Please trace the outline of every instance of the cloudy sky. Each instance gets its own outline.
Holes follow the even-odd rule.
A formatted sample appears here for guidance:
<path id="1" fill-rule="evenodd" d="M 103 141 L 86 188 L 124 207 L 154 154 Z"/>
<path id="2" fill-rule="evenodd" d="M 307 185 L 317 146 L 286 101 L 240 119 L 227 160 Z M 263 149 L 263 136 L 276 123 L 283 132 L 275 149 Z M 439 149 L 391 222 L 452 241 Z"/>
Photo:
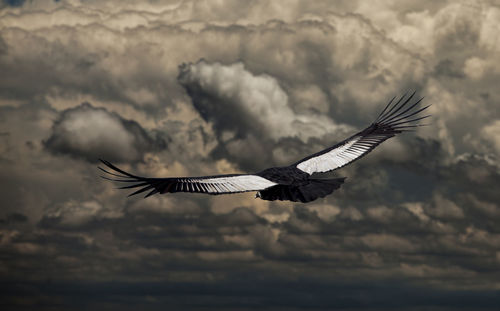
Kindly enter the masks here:
<path id="1" fill-rule="evenodd" d="M 404 0 L 287 1 L 235 0 L 199 1 L 3 0 L 0 4 L 0 301 L 10 309 L 66 310 L 70 309 L 173 310 L 335 310 L 455 310 L 495 310 L 500 303 L 500 144 L 500 1 L 432 1 Z M 271 166 L 285 165 L 331 145 L 369 124 L 390 98 L 415 89 L 433 113 L 432 125 L 386 142 L 361 161 L 326 176 L 348 176 L 345 185 L 329 197 L 306 204 L 255 200 L 252 193 L 222 196 L 176 194 L 133 199 L 98 177 L 97 158 L 104 158 L 140 175 L 163 177 L 258 171 Z"/>

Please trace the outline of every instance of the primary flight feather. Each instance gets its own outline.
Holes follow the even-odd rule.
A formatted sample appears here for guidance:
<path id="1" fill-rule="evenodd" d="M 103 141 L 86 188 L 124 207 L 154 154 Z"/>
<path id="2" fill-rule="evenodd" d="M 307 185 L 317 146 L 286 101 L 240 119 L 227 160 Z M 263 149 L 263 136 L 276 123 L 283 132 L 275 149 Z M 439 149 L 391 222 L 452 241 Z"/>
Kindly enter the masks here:
<path id="1" fill-rule="evenodd" d="M 330 194 L 341 186 L 346 178 L 322 179 L 311 178 L 312 174 L 336 170 L 364 156 L 384 141 L 400 133 L 412 130 L 421 125 L 417 122 L 431 115 L 419 115 L 431 105 L 419 107 L 422 98 L 411 103 L 415 93 L 408 96 L 404 95 L 394 103 L 395 97 L 390 101 L 371 125 L 341 142 L 331 147 L 309 156 L 289 166 L 283 167 L 273 167 L 254 174 L 235 174 L 195 177 L 150 178 L 133 175 L 104 160 L 100 161 L 109 169 L 99 168 L 110 177 L 100 176 L 106 179 L 126 184 L 119 189 L 139 188 L 128 196 L 146 192 L 146 197 L 159 193 L 187 192 L 212 194 L 213 195 L 257 191 L 256 197 L 266 200 L 283 200 L 298 201 L 306 203 Z"/>

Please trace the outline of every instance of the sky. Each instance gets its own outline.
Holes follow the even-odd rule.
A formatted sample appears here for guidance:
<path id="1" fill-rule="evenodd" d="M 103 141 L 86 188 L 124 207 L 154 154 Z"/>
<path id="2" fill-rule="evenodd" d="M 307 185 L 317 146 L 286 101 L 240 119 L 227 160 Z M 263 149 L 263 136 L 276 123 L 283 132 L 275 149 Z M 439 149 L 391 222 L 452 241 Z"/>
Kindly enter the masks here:
<path id="1" fill-rule="evenodd" d="M 0 2 L 0 303 L 5 310 L 256 310 L 495 310 L 500 304 L 500 177 L 500 1 L 432 1 L 402 0 L 306 1 L 218 0 L 214 1 L 6 0 Z M 250 193 L 221 196 L 174 194 L 127 198 L 127 193 L 99 178 L 98 159 L 103 158 L 138 175 L 158 177 L 250 173 L 274 166 L 287 165 L 330 146 L 370 124 L 391 98 L 415 90 L 433 116 L 429 126 L 389 140 L 358 162 L 322 177 L 348 177 L 342 187 L 331 195 L 308 204 L 258 200 Z"/>

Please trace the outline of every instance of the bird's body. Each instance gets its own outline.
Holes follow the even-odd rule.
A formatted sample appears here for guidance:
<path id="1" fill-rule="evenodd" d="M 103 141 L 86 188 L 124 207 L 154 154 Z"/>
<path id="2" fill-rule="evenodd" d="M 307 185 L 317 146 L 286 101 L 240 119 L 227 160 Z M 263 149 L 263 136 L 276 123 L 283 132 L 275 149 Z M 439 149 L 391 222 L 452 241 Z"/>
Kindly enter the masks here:
<path id="1" fill-rule="evenodd" d="M 313 201 L 319 197 L 323 197 L 331 193 L 341 185 L 345 178 L 327 179 L 314 179 L 309 177 L 311 176 L 293 165 L 283 167 L 278 167 L 270 168 L 256 174 L 257 175 L 274 182 L 278 184 L 257 192 L 256 197 L 266 200 L 285 200 L 307 202 Z"/>
<path id="2" fill-rule="evenodd" d="M 274 167 L 266 169 L 260 172 L 256 173 L 257 176 L 260 176 L 278 184 L 290 186 L 299 186 L 305 184 L 309 179 L 310 175 L 291 165 L 292 166 L 278 167 Z"/>
<path id="3" fill-rule="evenodd" d="M 287 200 L 306 203 L 330 194 L 341 186 L 346 177 L 330 179 L 316 179 L 310 177 L 315 173 L 326 172 L 338 169 L 360 158 L 368 153 L 381 143 L 399 133 L 410 130 L 419 126 L 416 122 L 429 116 L 418 117 L 417 114 L 425 110 L 428 106 L 418 109 L 416 108 L 422 99 L 406 107 L 415 93 L 407 97 L 403 96 L 393 106 L 394 97 L 371 125 L 343 141 L 331 147 L 309 156 L 289 166 L 269 168 L 254 174 L 233 174 L 197 177 L 150 178 L 133 175 L 122 170 L 107 161 L 101 160 L 112 172 L 99 167 L 104 172 L 120 179 L 103 177 L 110 180 L 131 184 L 120 188 L 140 188 L 130 195 L 150 191 L 145 197 L 158 193 L 186 192 L 210 194 L 214 195 L 253 191 L 257 191 L 256 198 L 267 200 Z"/>

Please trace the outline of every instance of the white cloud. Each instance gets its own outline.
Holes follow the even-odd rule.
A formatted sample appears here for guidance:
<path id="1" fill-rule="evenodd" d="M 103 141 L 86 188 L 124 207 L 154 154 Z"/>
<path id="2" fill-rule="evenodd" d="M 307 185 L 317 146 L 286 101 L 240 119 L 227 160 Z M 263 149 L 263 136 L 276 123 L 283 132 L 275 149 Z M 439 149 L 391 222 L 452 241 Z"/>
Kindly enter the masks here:
<path id="1" fill-rule="evenodd" d="M 209 106 L 203 107 L 204 101 L 198 102 L 198 109 L 208 114 L 212 114 L 222 110 L 228 110 L 224 116 L 234 115 L 235 119 L 249 118 L 254 122 L 253 126 L 257 128 L 263 125 L 265 133 L 275 140 L 284 137 L 299 137 L 303 142 L 312 137 L 320 137 L 328 133 L 334 132 L 340 129 L 345 131 L 346 126 L 338 126 L 331 120 L 323 115 L 309 113 L 297 114 L 290 108 L 288 96 L 281 87 L 276 79 L 266 74 L 254 75 L 245 68 L 243 63 L 236 63 L 229 65 L 224 65 L 220 63 L 208 63 L 204 60 L 194 64 L 187 64 L 181 73 L 180 82 L 186 85 L 196 84 L 206 93 L 216 97 Z M 231 122 L 231 120 L 220 119 L 216 114 L 210 117 L 217 122 Z"/>

